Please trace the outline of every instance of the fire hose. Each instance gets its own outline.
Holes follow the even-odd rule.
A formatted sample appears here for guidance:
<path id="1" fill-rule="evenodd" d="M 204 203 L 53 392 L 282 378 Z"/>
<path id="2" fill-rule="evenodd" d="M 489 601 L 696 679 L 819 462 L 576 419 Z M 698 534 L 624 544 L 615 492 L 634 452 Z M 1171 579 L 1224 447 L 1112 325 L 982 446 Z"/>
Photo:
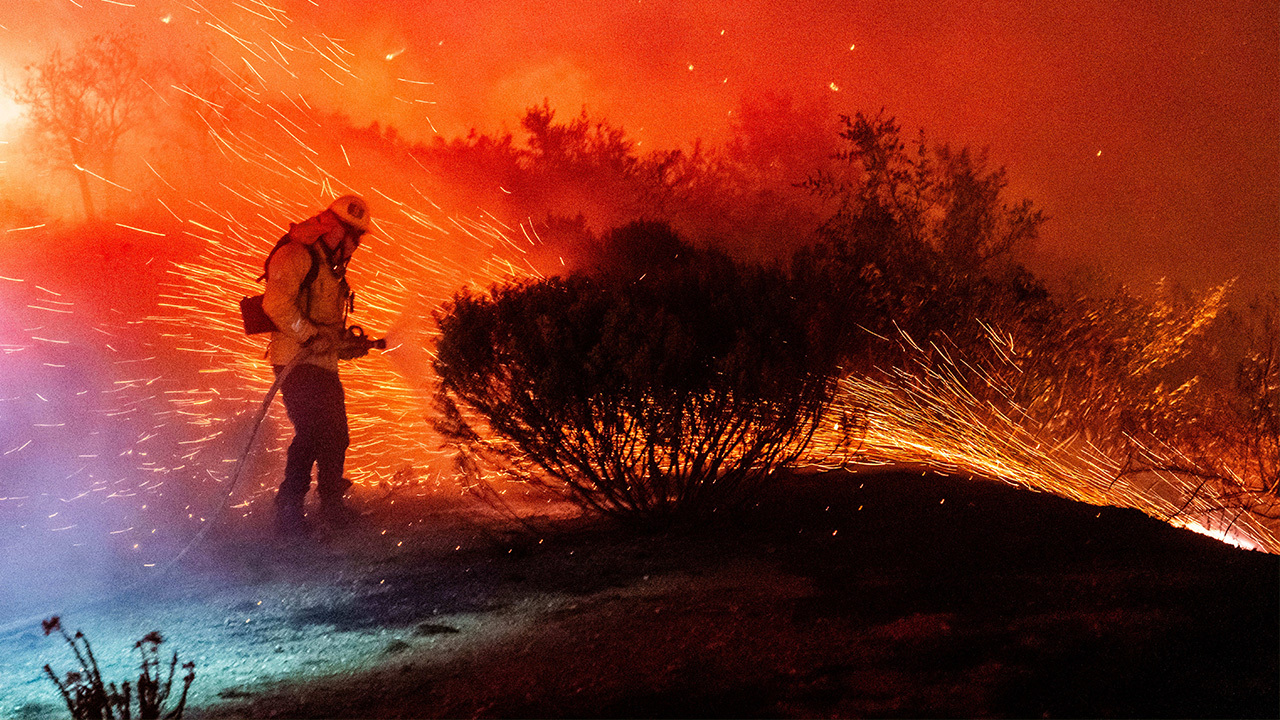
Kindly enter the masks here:
<path id="1" fill-rule="evenodd" d="M 215 524 L 225 510 L 239 481 L 260 429 L 273 400 L 285 380 L 294 369 L 312 354 L 309 348 L 303 347 L 299 353 L 279 372 L 263 399 L 255 415 L 247 441 L 236 461 L 235 468 L 225 493 L 218 506 L 212 515 L 184 548 L 161 569 L 158 576 L 162 576 L 175 566 L 192 548 L 198 544 Z"/>
<path id="2" fill-rule="evenodd" d="M 225 510 L 239 481 L 262 424 L 274 398 L 291 372 L 300 364 L 312 355 L 312 349 L 304 345 L 296 356 L 276 374 L 276 378 L 266 394 L 255 415 L 249 436 L 242 451 L 236 461 L 235 468 L 225 493 L 217 509 L 187 545 L 160 571 L 161 576 L 178 563 L 192 548 L 198 544 L 221 516 Z M 354 325 L 347 328 L 341 341 L 344 346 L 357 350 L 359 355 L 363 355 L 370 349 L 386 349 L 386 339 L 370 339 L 359 325 Z"/>
<path id="3" fill-rule="evenodd" d="M 82 602 L 62 611 L 84 608 L 112 598 L 122 596 L 141 586 L 144 582 L 153 582 L 166 574 L 182 560 L 189 551 L 199 544 L 225 511 L 238 483 L 270 406 L 286 379 L 294 369 L 312 355 L 312 349 L 304 345 L 299 353 L 279 371 L 255 413 L 248 439 L 236 461 L 236 466 L 225 493 L 218 506 L 196 534 L 178 554 L 146 578 L 138 580 L 111 594 Z M 342 342 L 348 346 L 366 352 L 370 349 L 386 349 L 386 340 L 368 338 L 361 326 L 350 326 L 345 332 Z M 50 614 L 46 612 L 16 621 L 0 628 L 0 635 L 5 635 L 33 624 L 37 620 L 44 620 Z"/>

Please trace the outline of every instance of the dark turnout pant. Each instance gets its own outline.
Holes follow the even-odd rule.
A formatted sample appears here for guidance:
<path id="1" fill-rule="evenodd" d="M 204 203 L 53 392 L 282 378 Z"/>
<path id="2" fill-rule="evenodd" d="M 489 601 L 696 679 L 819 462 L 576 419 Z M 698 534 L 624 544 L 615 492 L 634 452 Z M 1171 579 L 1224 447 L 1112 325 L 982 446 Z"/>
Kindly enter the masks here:
<path id="1" fill-rule="evenodd" d="M 317 489 L 322 501 L 340 501 L 349 484 L 343 477 L 346 449 L 350 445 L 343 389 L 337 373 L 308 363 L 301 363 L 295 367 L 282 384 L 281 393 L 288 416 L 295 429 L 295 436 L 288 449 L 285 476 L 279 490 L 277 504 L 300 508 L 311 483 L 312 466 L 316 466 Z M 277 375 L 284 367 L 275 366 Z"/>

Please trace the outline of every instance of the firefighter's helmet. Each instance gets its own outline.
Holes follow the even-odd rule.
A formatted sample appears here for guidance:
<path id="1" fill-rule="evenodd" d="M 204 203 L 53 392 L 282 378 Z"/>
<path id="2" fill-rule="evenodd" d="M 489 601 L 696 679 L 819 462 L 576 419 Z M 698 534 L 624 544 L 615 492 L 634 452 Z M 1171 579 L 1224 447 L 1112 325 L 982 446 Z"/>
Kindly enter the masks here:
<path id="1" fill-rule="evenodd" d="M 338 198 L 327 208 L 332 212 L 345 224 L 361 232 L 368 232 L 371 223 L 368 205 L 364 199 L 356 195 L 345 195 Z"/>

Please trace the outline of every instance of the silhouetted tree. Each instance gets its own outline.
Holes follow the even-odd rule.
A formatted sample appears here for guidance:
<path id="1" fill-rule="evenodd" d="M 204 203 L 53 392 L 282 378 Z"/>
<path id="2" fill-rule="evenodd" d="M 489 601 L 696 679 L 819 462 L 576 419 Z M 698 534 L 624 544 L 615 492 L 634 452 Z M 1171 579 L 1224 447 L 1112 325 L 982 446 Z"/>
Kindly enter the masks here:
<path id="1" fill-rule="evenodd" d="M 59 48 L 52 51 L 40 62 L 27 66 L 28 76 L 23 84 L 11 90 L 16 102 L 27 106 L 29 119 L 36 131 L 56 149 L 60 166 L 74 172 L 78 181 L 86 216 L 92 219 L 96 212 L 85 171 L 95 171 L 111 179 L 121 139 L 141 122 L 149 89 L 142 81 L 144 69 L 135 38 L 125 34 L 97 35 L 80 44 L 68 56 Z"/>
<path id="2" fill-rule="evenodd" d="M 582 233 L 563 234 L 563 219 L 583 218 L 582 230 L 596 235 L 636 219 L 666 220 L 694 245 L 718 247 L 740 259 L 755 261 L 784 261 L 795 248 L 810 241 L 819 221 L 812 198 L 794 185 L 832 152 L 836 135 L 821 133 L 829 117 L 798 106 L 785 96 L 767 95 L 744 101 L 728 147 L 714 149 L 696 140 L 690 149 L 664 149 L 643 153 L 621 128 L 585 112 L 562 121 L 547 103 L 528 108 L 520 123 L 522 135 L 470 133 L 466 138 L 444 139 L 406 149 L 429 173 L 432 197 L 456 198 L 459 203 L 479 205 L 511 225 L 533 221 L 539 237 L 553 247 L 543 254 L 552 258 L 580 255 L 575 249 L 555 246 L 561 237 L 570 237 L 575 247 Z M 379 137 L 380 144 L 396 143 L 395 138 Z M 559 273 L 559 263 L 540 270 Z"/>
<path id="3" fill-rule="evenodd" d="M 529 108 L 520 124 L 529 134 L 531 164 L 569 176 L 594 177 L 607 176 L 625 178 L 633 172 L 637 163 L 633 143 L 627 139 L 622 129 L 613 127 L 605 120 L 592 121 L 584 109 L 578 117 L 566 123 L 555 123 L 555 112 L 545 100 L 543 105 Z"/>
<path id="4" fill-rule="evenodd" d="M 835 167 L 814 173 L 804 184 L 814 194 L 829 203 L 829 214 L 819 229 L 820 241 L 798 254 L 792 267 L 813 291 L 815 305 L 836 322 L 855 324 L 882 335 L 905 330 L 922 339 L 939 330 L 954 331 L 963 319 L 1005 312 L 1012 306 L 1036 306 L 1048 295 L 1038 280 L 1009 260 L 1011 251 L 1034 240 L 1046 218 L 1028 199 L 1010 205 L 1003 196 L 1007 181 L 1004 169 L 989 170 L 985 152 L 955 151 L 945 145 L 929 149 L 922 132 L 911 148 L 906 144 L 893 117 L 842 116 L 844 149 L 837 153 Z"/>
<path id="5" fill-rule="evenodd" d="M 646 520 L 727 510 L 744 500 L 767 475 L 801 457 L 829 405 L 833 388 L 833 356 L 820 333 L 814 332 L 785 275 L 738 265 L 721 254 L 695 251 L 662 223 L 637 223 L 618 229 L 606 237 L 600 263 L 591 273 L 499 286 L 482 295 L 460 291 L 437 317 L 441 332 L 435 368 L 440 377 L 441 429 L 470 453 L 486 453 L 520 477 L 551 484 L 585 507 L 605 513 Z"/>

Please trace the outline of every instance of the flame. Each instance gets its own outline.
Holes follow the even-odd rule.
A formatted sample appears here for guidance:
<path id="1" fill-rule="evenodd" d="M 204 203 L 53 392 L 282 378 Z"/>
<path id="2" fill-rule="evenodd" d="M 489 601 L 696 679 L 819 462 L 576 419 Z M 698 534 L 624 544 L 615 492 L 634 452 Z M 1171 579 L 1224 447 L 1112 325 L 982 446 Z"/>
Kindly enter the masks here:
<path id="1" fill-rule="evenodd" d="M 438 491 L 456 491 L 451 466 L 430 429 L 432 311 L 457 288 L 537 275 L 526 256 L 538 233 L 530 226 L 511 226 L 482 208 L 441 205 L 426 171 L 394 172 L 336 137 L 346 126 L 324 110 L 346 108 L 357 122 L 386 117 L 434 130 L 426 111 L 439 102 L 433 78 L 407 71 L 398 45 L 326 33 L 283 8 L 263 3 L 195 3 L 159 17 L 164 32 L 205 33 L 210 86 L 222 92 L 180 84 L 152 86 L 172 112 L 197 126 L 209 157 L 198 164 L 175 152 L 158 158 L 139 152 L 147 182 L 118 184 L 85 167 L 95 191 L 127 191 L 142 219 L 114 223 L 117 231 L 142 240 L 195 250 L 171 262 L 137 259 L 164 282 L 157 303 L 141 317 L 85 298 L 94 285 L 49 288 L 39 284 L 41 267 L 0 276 L 0 308 L 20 321 L 0 329 L 0 358 L 6 362 L 0 393 L 0 455 L 5 477 L 32 479 L 0 488 L 0 518 L 26 533 L 63 533 L 80 542 L 115 537 L 147 567 L 155 566 L 149 539 L 175 505 L 194 527 L 208 520 L 231 477 L 249 411 L 272 382 L 262 339 L 244 337 L 234 312 L 239 297 L 261 292 L 254 279 L 276 238 L 339 194 L 358 191 L 373 203 L 376 228 L 350 269 L 359 300 L 353 321 L 390 340 L 388 351 L 351 364 L 344 374 L 353 442 L 348 461 L 351 479 L 366 489 L 415 485 Z M 1119 478 L 1120 461 L 1085 436 L 1062 437 L 1035 407 L 976 396 L 957 361 L 944 353 L 919 368 L 847 378 L 841 384 L 842 408 L 863 420 L 860 462 L 915 463 L 942 471 L 976 474 L 1086 502 L 1137 508 L 1158 517 L 1171 517 L 1191 493 L 1188 481 L 1171 475 Z M 235 509 L 247 513 L 274 490 L 291 430 L 278 405 Z M 1280 551 L 1274 532 L 1249 517 L 1213 523 L 1205 511 L 1171 520 L 1241 547 Z M 46 223 L 20 222 L 1 237 L 16 248 L 60 237 Z M 1192 325 L 1134 361 L 1145 366 L 1166 362 L 1177 344 L 1201 325 Z M 0 132 L 7 132 L 22 110 L 9 99 L 0 99 Z M 998 394 L 1008 386 L 997 368 L 981 368 L 988 389 Z M 575 82 L 579 71 L 566 60 L 544 71 Z M 132 18 L 132 6 L 110 3 L 91 12 Z M 125 506 L 106 526 L 92 518 Z M 127 303 L 127 287 L 110 300 Z"/>
<path id="2" fill-rule="evenodd" d="M 1014 347 L 1016 339 L 990 330 L 995 362 L 967 356 L 956 348 L 922 347 L 903 334 L 902 343 L 913 350 L 914 365 L 851 375 L 842 379 L 835 415 L 859 419 L 857 463 L 917 466 L 948 474 L 964 474 L 992 479 L 1090 504 L 1132 508 L 1170 523 L 1246 549 L 1280 552 L 1276 528 L 1231 500 L 1230 495 L 1241 487 L 1250 487 L 1250 478 L 1237 478 L 1230 488 L 1209 487 L 1203 480 L 1175 471 L 1127 472 L 1125 456 L 1079 430 L 1063 436 L 1063 417 L 1081 414 L 1090 400 L 1058 378 L 1036 378 L 1051 381 L 1031 402 L 1020 400 L 1018 384 L 1034 371 L 1024 367 Z M 1223 289 L 1218 289 L 1181 325 L 1173 321 L 1168 308 L 1157 308 L 1153 318 L 1169 336 L 1188 338 L 1187 327 L 1201 327 L 1221 306 Z M 1171 361 L 1176 352 L 1173 342 L 1158 342 L 1144 347 L 1135 367 L 1158 366 Z M 834 424 L 818 434 L 813 458 L 832 457 L 832 450 L 845 441 L 844 429 Z M 1176 447 L 1145 447 L 1146 452 L 1175 468 L 1180 457 Z"/>

